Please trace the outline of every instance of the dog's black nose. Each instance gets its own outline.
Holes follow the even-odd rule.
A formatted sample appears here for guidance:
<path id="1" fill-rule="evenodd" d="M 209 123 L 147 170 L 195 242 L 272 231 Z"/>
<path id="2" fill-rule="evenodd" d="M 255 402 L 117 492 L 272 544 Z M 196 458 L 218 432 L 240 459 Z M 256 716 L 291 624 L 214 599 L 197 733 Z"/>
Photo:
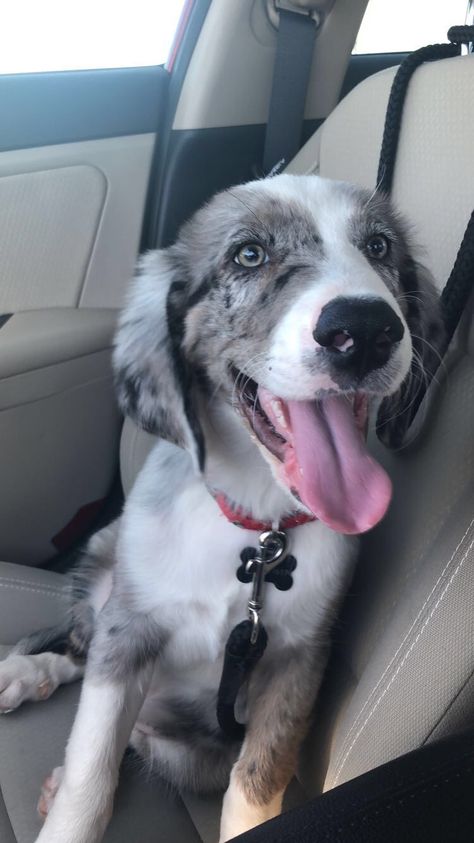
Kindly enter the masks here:
<path id="1" fill-rule="evenodd" d="M 373 370 L 382 367 L 389 359 L 393 346 L 403 338 L 404 330 L 402 322 L 387 302 L 379 298 L 355 298 L 337 297 L 323 307 L 313 335 L 317 343 L 331 355 L 331 361 L 337 368 L 354 374 L 361 377 Z"/>

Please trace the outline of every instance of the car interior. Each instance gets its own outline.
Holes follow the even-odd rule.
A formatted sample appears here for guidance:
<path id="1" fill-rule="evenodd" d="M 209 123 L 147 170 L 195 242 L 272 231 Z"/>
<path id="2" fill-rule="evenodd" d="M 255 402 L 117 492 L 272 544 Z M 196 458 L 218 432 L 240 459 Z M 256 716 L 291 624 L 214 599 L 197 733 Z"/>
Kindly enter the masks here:
<path id="1" fill-rule="evenodd" d="M 316 8 L 316 34 L 299 152 L 285 167 L 290 174 L 319 174 L 375 189 L 388 95 L 399 64 L 412 49 L 446 39 L 447 27 L 472 22 L 472 3 L 444 1 L 391 4 L 365 0 L 281 4 L 272 0 L 192 0 L 186 2 L 167 65 L 0 75 L 0 560 L 0 658 L 25 634 L 58 623 L 67 611 L 69 574 L 87 537 L 118 514 L 154 439 L 120 416 L 114 395 L 111 355 L 116 319 L 139 252 L 171 244 L 181 224 L 218 189 L 265 175 L 262 164 L 275 60 L 280 5 L 302 14 Z M 467 309 L 402 448 L 390 451 L 372 435 L 371 447 L 394 481 L 393 502 L 383 522 L 363 537 L 359 564 L 342 611 L 335 624 L 331 657 L 296 779 L 288 790 L 287 805 L 299 804 L 411 750 L 474 725 L 474 503 L 473 474 L 474 330 L 471 308 Z M 412 77 L 405 102 L 392 193 L 395 204 L 408 218 L 421 258 L 441 291 L 448 278 L 474 206 L 474 55 L 470 45 L 455 57 L 423 64 Z M 30 704 L 0 719 L 0 843 L 32 843 L 42 826 L 36 808 L 41 782 L 61 761 L 80 692 L 79 683 L 59 689 L 47 702 Z M 176 793 L 137 765 L 124 763 L 106 842 L 212 843 L 218 836 L 220 797 Z M 385 7 L 374 25 L 373 53 L 353 50 L 371 6 Z M 392 14 L 402 16 L 398 32 L 410 31 L 397 52 L 383 49 L 384 33 L 392 27 Z"/>

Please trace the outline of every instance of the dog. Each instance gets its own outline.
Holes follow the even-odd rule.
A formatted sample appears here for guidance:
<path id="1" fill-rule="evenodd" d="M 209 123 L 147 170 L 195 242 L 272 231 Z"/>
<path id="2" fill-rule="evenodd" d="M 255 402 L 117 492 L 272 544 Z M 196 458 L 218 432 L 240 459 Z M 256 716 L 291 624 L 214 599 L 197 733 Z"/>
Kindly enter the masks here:
<path id="1" fill-rule="evenodd" d="M 327 659 L 331 626 L 352 575 L 357 553 L 357 536 L 375 526 L 385 515 L 391 496 L 390 480 L 365 445 L 368 422 L 375 419 L 385 441 L 404 433 L 406 410 L 431 366 L 442 331 L 436 292 L 412 255 L 406 226 L 385 196 L 321 177 L 282 175 L 223 190 L 185 224 L 173 246 L 143 256 L 118 328 L 114 356 L 117 391 L 122 410 L 142 428 L 158 437 L 118 520 L 92 538 L 73 583 L 73 610 L 66 626 L 25 638 L 0 666 L 0 709 L 12 710 L 26 700 L 46 699 L 59 685 L 86 676 L 64 763 L 45 783 L 38 808 L 47 817 L 37 843 L 92 843 L 101 839 L 109 819 L 122 756 L 128 744 L 174 786 L 200 791 L 225 790 L 220 828 L 221 843 L 280 813 L 283 794 L 295 770 Z M 266 651 L 236 695 L 235 714 L 245 725 L 245 738 L 225 735 L 217 720 L 216 705 L 226 642 L 232 629 L 245 618 L 252 585 L 238 574 L 244 548 L 257 544 L 263 531 L 285 530 L 292 561 L 291 588 L 265 583 L 262 620 L 268 637 Z"/>

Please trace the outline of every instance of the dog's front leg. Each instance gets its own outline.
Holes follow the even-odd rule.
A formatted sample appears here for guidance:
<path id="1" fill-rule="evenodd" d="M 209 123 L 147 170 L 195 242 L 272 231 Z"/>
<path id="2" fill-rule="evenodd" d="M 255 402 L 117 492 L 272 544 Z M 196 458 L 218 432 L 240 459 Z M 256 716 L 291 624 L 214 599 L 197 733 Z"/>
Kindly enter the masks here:
<path id="1" fill-rule="evenodd" d="M 78 711 L 67 747 L 62 781 L 37 843 L 97 843 L 101 840 L 112 811 L 113 797 L 117 782 L 120 762 L 149 685 L 153 669 L 154 647 L 149 636 L 144 638 L 142 624 L 138 634 L 132 623 L 113 623 L 105 610 L 91 648 Z"/>
<path id="2" fill-rule="evenodd" d="M 246 734 L 240 755 L 232 770 L 229 786 L 224 797 L 221 821 L 220 843 L 224 842 L 280 814 L 284 792 L 296 770 L 300 746 L 307 731 L 311 712 L 319 683 L 320 671 L 313 660 L 304 655 L 295 654 L 276 663 L 258 666 L 249 690 L 249 710 Z"/>

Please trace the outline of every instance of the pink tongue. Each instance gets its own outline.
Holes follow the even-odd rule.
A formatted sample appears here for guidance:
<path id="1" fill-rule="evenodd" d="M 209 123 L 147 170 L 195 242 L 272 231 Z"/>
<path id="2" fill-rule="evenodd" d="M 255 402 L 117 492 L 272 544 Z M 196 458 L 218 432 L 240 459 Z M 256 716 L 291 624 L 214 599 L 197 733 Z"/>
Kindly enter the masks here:
<path id="1" fill-rule="evenodd" d="M 391 498 L 391 482 L 385 471 L 369 454 L 361 434 L 356 426 L 351 405 L 342 395 L 326 398 L 324 402 L 294 401 L 287 402 L 293 438 L 293 449 L 288 449 L 288 454 L 284 467 L 287 481 L 297 492 L 303 503 L 319 518 L 333 529 L 346 534 L 363 533 L 377 524 L 385 514 Z"/>

